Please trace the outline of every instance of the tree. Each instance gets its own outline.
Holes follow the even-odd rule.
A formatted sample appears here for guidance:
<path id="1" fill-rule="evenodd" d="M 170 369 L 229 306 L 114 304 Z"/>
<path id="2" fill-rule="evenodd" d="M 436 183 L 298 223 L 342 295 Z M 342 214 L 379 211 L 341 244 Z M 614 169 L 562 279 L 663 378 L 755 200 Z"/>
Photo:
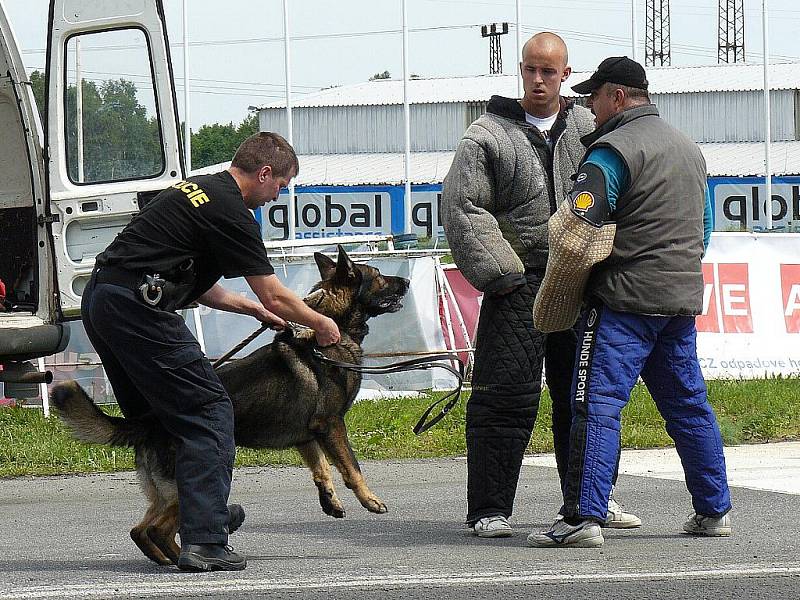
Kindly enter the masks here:
<path id="1" fill-rule="evenodd" d="M 108 80 L 99 84 L 91 80 L 82 79 L 84 150 L 84 180 L 90 182 L 133 178 L 157 174 L 162 168 L 161 134 L 156 117 L 148 117 L 146 108 L 138 101 L 136 84 L 121 78 Z M 258 113 L 252 113 L 237 125 L 233 123 L 204 125 L 192 135 L 192 168 L 199 168 L 231 160 L 242 140 L 259 131 Z M 77 91 L 75 85 L 69 85 L 67 92 L 66 110 L 67 122 L 67 158 L 70 176 L 76 182 L 78 178 L 77 141 Z M 45 80 L 42 71 L 33 71 L 29 77 L 42 121 L 44 118 Z"/>
<path id="2" fill-rule="evenodd" d="M 45 96 L 44 87 L 45 83 L 44 78 L 44 74 L 40 71 L 36 70 L 31 73 L 30 78 L 32 89 L 40 116 L 41 120 L 44 121 L 44 100 Z"/>
<path id="3" fill-rule="evenodd" d="M 248 137 L 259 131 L 258 113 L 254 113 L 245 118 L 237 127 L 231 122 L 227 124 L 219 124 L 203 125 L 197 132 L 192 134 L 192 168 L 198 168 L 230 161 L 239 145 Z"/>
<path id="4" fill-rule="evenodd" d="M 377 73 L 370 77 L 369 80 L 370 81 L 388 79 L 390 79 L 391 77 L 390 71 L 386 70 L 381 73 Z"/>
<path id="5" fill-rule="evenodd" d="M 121 78 L 104 81 L 100 84 L 88 79 L 82 79 L 84 178 L 86 182 L 128 179 L 159 174 L 163 166 L 163 156 L 161 148 L 161 135 L 157 118 L 147 116 L 147 109 L 138 101 L 136 84 Z M 70 176 L 73 181 L 78 181 L 77 87 L 73 84 L 68 86 L 66 96 L 66 113 L 67 163 Z M 45 81 L 43 72 L 33 71 L 30 77 L 32 88 L 41 117 L 44 122 Z"/>

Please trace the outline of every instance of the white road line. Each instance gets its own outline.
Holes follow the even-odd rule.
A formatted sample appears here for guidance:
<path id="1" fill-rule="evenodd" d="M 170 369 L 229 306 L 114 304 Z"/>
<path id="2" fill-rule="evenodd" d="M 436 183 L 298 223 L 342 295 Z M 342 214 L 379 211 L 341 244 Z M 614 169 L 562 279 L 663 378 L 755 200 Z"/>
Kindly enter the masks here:
<path id="1" fill-rule="evenodd" d="M 732 566 L 727 568 L 708 570 L 599 573 L 594 574 L 531 572 L 513 574 L 505 572 L 437 574 L 428 576 L 412 575 L 389 575 L 366 577 L 336 578 L 315 578 L 303 581 L 271 579 L 208 579 L 211 575 L 181 575 L 179 580 L 147 583 L 137 579 L 126 579 L 85 584 L 20 588 L 7 592 L 0 592 L 0 599 L 23 600 L 42 598 L 114 598 L 196 594 L 290 591 L 344 589 L 469 586 L 491 585 L 573 583 L 577 581 L 594 582 L 612 581 L 616 582 L 658 580 L 743 578 L 747 577 L 777 575 L 800 575 L 800 566 L 770 567 Z"/>

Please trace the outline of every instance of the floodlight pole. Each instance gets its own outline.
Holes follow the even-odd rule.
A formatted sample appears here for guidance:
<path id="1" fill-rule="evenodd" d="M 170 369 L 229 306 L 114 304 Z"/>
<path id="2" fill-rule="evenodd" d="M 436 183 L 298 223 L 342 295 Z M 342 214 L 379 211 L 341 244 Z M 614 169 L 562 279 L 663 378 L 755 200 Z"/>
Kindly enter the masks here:
<path id="1" fill-rule="evenodd" d="M 184 147 L 186 176 L 190 175 L 192 169 L 191 146 L 190 107 L 189 58 L 188 6 L 188 0 L 183 0 L 183 56 L 184 104 Z"/>
<path id="2" fill-rule="evenodd" d="M 519 98 L 523 97 L 524 93 L 521 75 L 521 54 L 522 50 L 521 37 L 521 0 L 515 0 L 516 16 L 516 51 L 517 65 L 516 69 L 517 77 L 517 94 Z"/>
<path id="3" fill-rule="evenodd" d="M 407 11 L 407 4 L 406 0 L 402 0 L 402 53 L 403 75 L 403 96 L 404 118 L 405 158 L 405 177 L 404 200 L 404 226 L 403 233 L 408 234 L 412 233 L 412 202 L 410 176 L 410 162 L 411 158 L 410 143 L 410 109 L 408 93 L 408 84 L 409 80 L 408 65 L 408 34 Z"/>
<path id="4" fill-rule="evenodd" d="M 631 58 L 635 61 L 637 57 L 637 47 L 638 45 L 636 24 L 637 16 L 636 4 L 637 0 L 631 0 Z"/>
<path id="5" fill-rule="evenodd" d="M 283 0 L 284 32 L 285 79 L 285 91 L 287 126 L 287 140 L 293 147 L 293 130 L 291 96 L 291 64 L 290 49 L 289 26 L 289 17 L 288 0 Z M 288 186 L 288 208 L 287 212 L 288 222 L 288 241 L 296 239 L 295 187 L 293 179 Z"/>
<path id="6" fill-rule="evenodd" d="M 771 230 L 773 226 L 772 215 L 772 175 L 770 161 L 771 131 L 771 111 L 770 102 L 769 63 L 768 19 L 767 0 L 762 0 L 763 55 L 764 83 L 765 123 L 765 175 L 766 191 L 765 226 L 766 230 Z"/>

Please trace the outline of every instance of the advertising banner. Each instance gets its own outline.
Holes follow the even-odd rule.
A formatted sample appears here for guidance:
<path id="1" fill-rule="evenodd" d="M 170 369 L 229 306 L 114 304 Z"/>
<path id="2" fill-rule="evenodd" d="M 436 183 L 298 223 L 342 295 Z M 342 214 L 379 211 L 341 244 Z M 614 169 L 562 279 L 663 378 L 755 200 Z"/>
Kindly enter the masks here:
<path id="1" fill-rule="evenodd" d="M 699 360 L 705 377 L 711 379 L 752 379 L 777 375 L 800 376 L 800 234 L 715 233 L 703 263 L 704 286 L 703 313 L 697 317 Z M 474 332 L 481 295 L 465 281 L 454 268 L 445 271 L 470 332 Z"/>
<path id="2" fill-rule="evenodd" d="M 295 189 L 296 239 L 314 239 L 346 235 L 397 234 L 404 233 L 404 187 L 396 185 L 376 185 L 372 186 L 300 186 Z M 712 200 L 716 231 L 727 232 L 751 231 L 754 227 L 766 227 L 766 191 L 763 177 L 709 177 L 708 184 Z M 440 212 L 441 184 L 412 185 L 412 231 L 422 238 L 437 238 L 444 235 Z M 772 201 L 771 205 L 773 227 L 800 230 L 800 176 L 773 177 Z M 287 196 L 288 192 L 284 191 L 279 201 L 262 207 L 260 215 L 265 240 L 283 240 L 288 237 L 289 225 Z"/>
<path id="3" fill-rule="evenodd" d="M 756 227 L 765 227 L 767 206 L 766 197 L 766 187 L 764 178 L 748 177 L 744 178 L 709 178 L 709 187 L 714 207 L 715 231 L 749 231 Z M 800 177 L 773 177 L 771 206 L 773 227 L 800 227 Z"/>
<path id="4" fill-rule="evenodd" d="M 699 360 L 705 376 L 710 379 L 739 378 L 761 378 L 775 375 L 800 376 L 800 233 L 773 234 L 725 233 L 714 233 L 703 267 L 704 283 L 703 312 L 697 318 Z M 455 266 L 445 265 L 442 271 L 449 288 L 446 295 L 437 289 L 437 259 L 429 256 L 410 258 L 404 256 L 378 258 L 368 261 L 386 273 L 410 278 L 411 285 L 402 310 L 394 314 L 380 316 L 370 322 L 370 333 L 364 344 L 368 364 L 383 364 L 412 354 L 459 348 L 466 363 L 465 349 L 474 346 L 482 295 L 467 282 Z M 68 346 L 62 353 L 46 358 L 47 368 L 52 369 L 56 380 L 77 379 L 97 401 L 108 399 L 110 392 L 103 371 L 79 321 L 70 322 L 71 338 Z M 253 331 L 258 324 L 250 317 L 202 308 L 184 313 L 188 326 L 195 332 L 195 318 L 200 317 L 208 356 L 219 356 Z M 396 390 L 446 388 L 453 385 L 452 376 L 436 370 L 383 376 L 366 376 L 364 385 L 375 389 Z M 300 294 L 305 294 L 319 277 L 311 258 L 306 261 L 285 263 L 280 259 L 275 260 L 276 271 L 285 283 Z M 242 279 L 223 280 L 224 287 L 244 295 L 252 295 Z M 272 334 L 267 333 L 250 347 L 242 351 L 242 355 L 269 341 Z M 444 295 L 449 303 L 445 312 Z"/>
<path id="5" fill-rule="evenodd" d="M 296 218 L 295 235 L 296 239 L 315 239 L 353 235 L 402 234 L 404 227 L 404 186 L 328 186 L 296 187 L 295 192 L 295 212 Z M 442 234 L 439 206 L 441 195 L 441 185 L 412 185 L 412 231 L 420 238 L 434 238 Z M 289 233 L 287 192 L 284 190 L 278 202 L 266 204 L 261 210 L 264 240 L 286 240 Z"/>
<path id="6" fill-rule="evenodd" d="M 704 262 L 704 313 L 697 318 L 698 338 L 698 353 L 704 373 L 708 378 L 757 378 L 774 375 L 800 376 L 800 234 L 733 234 L 719 233 L 714 235 Z"/>

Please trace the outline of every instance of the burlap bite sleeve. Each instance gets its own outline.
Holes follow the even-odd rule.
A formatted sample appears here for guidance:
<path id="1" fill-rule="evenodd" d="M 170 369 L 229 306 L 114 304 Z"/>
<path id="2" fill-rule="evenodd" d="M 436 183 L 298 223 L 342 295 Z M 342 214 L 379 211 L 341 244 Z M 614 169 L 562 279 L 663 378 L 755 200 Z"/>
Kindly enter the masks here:
<path id="1" fill-rule="evenodd" d="M 566 330 L 574 325 L 579 315 L 585 288 L 592 266 L 608 257 L 612 250 L 616 227 L 614 223 L 605 224 L 600 227 L 591 224 L 574 213 L 571 208 L 571 202 L 563 202 L 548 222 L 549 256 L 545 276 L 534 303 L 533 320 L 535 328 L 543 332 Z"/>

